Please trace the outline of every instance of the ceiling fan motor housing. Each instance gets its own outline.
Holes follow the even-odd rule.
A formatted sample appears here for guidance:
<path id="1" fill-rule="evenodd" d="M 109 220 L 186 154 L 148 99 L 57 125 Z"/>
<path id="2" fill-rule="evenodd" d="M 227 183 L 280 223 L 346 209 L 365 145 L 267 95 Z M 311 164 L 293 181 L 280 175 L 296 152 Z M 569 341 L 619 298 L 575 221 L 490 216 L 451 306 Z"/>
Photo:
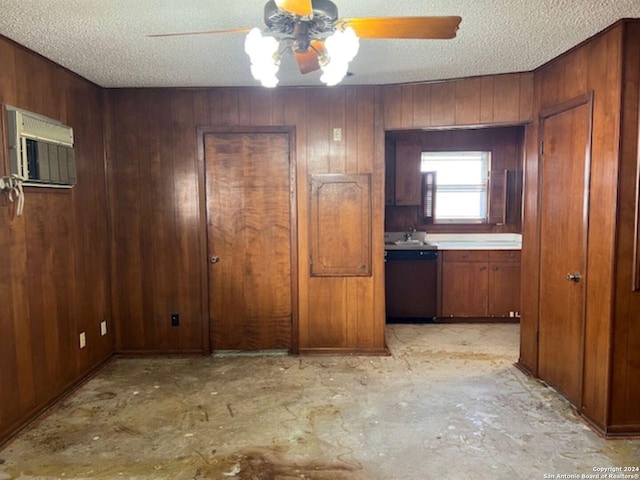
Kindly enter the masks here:
<path id="1" fill-rule="evenodd" d="M 277 36 L 296 38 L 299 34 L 301 30 L 307 30 L 307 39 L 321 39 L 330 35 L 335 29 L 334 24 L 338 17 L 338 11 L 336 6 L 331 0 L 312 0 L 313 14 L 311 18 L 298 16 L 278 8 L 274 1 L 271 0 L 266 3 L 264 10 L 264 21 L 269 31 Z M 304 27 L 300 28 L 300 24 L 304 24 Z"/>

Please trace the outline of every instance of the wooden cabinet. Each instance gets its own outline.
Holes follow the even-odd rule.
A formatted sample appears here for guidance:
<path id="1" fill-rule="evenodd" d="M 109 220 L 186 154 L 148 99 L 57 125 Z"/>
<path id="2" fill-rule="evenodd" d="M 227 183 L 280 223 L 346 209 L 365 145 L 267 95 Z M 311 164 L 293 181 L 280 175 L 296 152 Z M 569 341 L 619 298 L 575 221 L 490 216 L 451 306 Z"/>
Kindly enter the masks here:
<path id="1" fill-rule="evenodd" d="M 520 251 L 489 251 L 489 265 L 488 274 L 489 278 L 488 301 L 488 315 L 498 317 L 509 317 L 520 311 L 520 276 L 521 272 L 520 257 Z"/>
<path id="2" fill-rule="evenodd" d="M 311 193 L 310 218 L 310 248 L 311 276 L 371 276 L 371 210 L 371 174 L 317 174 L 310 177 Z"/>
<path id="3" fill-rule="evenodd" d="M 395 158 L 395 143 L 393 140 L 387 139 L 385 143 L 385 205 L 395 205 L 395 182 L 396 176 L 395 167 L 396 163 Z"/>
<path id="4" fill-rule="evenodd" d="M 520 283 L 520 251 L 452 250 L 443 252 L 443 257 L 441 281 L 441 317 L 509 317 L 519 311 Z"/>
<path id="5" fill-rule="evenodd" d="M 452 251 L 444 251 L 443 257 L 441 291 L 442 297 L 442 316 L 465 317 L 486 317 L 488 310 L 487 304 L 488 280 L 488 251 L 460 251 L 454 250 Z"/>
<path id="6" fill-rule="evenodd" d="M 420 164 L 421 160 L 422 144 L 417 142 L 408 143 L 402 142 L 397 142 L 395 150 L 395 205 L 400 206 L 419 206 L 421 203 L 421 183 Z"/>

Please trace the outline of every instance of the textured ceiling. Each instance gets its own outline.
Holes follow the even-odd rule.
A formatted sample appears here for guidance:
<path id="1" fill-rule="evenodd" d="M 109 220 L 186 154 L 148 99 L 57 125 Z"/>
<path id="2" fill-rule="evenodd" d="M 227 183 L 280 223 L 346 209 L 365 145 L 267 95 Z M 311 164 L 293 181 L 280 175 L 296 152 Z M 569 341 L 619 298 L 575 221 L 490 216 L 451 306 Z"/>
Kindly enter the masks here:
<path id="1" fill-rule="evenodd" d="M 248 58 L 244 52 L 244 34 L 233 34 L 161 38 L 147 38 L 147 34 L 263 26 L 262 16 L 264 0 L 0 0 L 0 33 L 104 87 L 245 86 L 257 84 L 251 76 Z M 344 80 L 344 84 L 389 84 L 532 70 L 622 18 L 640 17 L 640 0 L 335 0 L 341 17 L 460 15 L 463 19 L 457 37 L 452 40 L 361 40 L 360 51 L 349 67 L 354 75 Z M 280 85 L 320 85 L 318 72 L 301 76 L 292 56 L 285 55 L 279 74 Z"/>

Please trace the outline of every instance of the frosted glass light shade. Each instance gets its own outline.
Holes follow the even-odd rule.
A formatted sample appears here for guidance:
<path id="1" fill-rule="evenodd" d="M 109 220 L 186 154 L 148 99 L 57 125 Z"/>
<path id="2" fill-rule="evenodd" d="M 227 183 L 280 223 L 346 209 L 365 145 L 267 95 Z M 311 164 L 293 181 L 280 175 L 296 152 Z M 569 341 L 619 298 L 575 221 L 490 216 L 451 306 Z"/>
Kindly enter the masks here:
<path id="1" fill-rule="evenodd" d="M 321 77 L 321 81 L 329 86 L 337 85 L 346 75 L 348 71 L 349 62 L 353 60 L 359 49 L 359 40 L 354 31 L 350 26 L 342 30 L 338 30 L 325 40 L 324 45 L 328 61 L 324 62 L 321 66 L 323 73 Z"/>
<path id="2" fill-rule="evenodd" d="M 278 82 L 277 75 L 279 68 L 279 58 L 278 56 L 279 42 L 276 38 L 269 36 L 263 36 L 261 32 L 258 28 L 253 28 L 247 35 L 245 41 L 245 51 L 250 58 L 252 75 L 265 87 L 272 88 L 276 86 Z"/>

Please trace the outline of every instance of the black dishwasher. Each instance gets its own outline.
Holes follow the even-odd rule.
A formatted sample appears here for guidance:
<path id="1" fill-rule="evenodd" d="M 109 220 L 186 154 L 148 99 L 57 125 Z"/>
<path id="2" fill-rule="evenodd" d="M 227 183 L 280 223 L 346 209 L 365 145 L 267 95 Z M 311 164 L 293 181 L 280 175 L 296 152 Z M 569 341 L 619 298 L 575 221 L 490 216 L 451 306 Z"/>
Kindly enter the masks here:
<path id="1" fill-rule="evenodd" d="M 433 321 L 437 314 L 437 269 L 438 250 L 428 249 L 410 248 L 412 249 L 391 249 L 385 250 L 385 276 L 386 316 L 388 322 L 398 321 L 402 322 L 413 321 L 418 322 Z"/>

